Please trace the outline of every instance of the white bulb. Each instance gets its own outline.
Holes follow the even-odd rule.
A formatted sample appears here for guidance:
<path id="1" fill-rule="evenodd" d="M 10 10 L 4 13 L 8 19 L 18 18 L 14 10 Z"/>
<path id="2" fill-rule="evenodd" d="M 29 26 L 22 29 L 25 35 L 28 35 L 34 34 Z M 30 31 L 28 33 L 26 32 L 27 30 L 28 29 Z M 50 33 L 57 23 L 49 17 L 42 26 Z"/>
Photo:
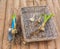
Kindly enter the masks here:
<path id="1" fill-rule="evenodd" d="M 11 29 L 13 28 L 9 28 L 9 31 L 13 30 Z"/>
<path id="2" fill-rule="evenodd" d="M 35 18 L 30 18 L 30 22 L 31 20 L 33 23 L 34 19 Z"/>

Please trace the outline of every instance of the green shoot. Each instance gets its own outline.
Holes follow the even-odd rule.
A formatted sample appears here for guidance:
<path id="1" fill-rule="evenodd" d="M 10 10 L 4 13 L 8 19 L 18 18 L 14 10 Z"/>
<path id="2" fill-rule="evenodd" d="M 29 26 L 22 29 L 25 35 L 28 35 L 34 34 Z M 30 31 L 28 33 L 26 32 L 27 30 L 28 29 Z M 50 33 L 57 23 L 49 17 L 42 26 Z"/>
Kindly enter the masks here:
<path id="1" fill-rule="evenodd" d="M 51 14 L 49 15 L 45 15 L 44 22 L 45 23 L 53 16 L 55 15 Z"/>
<path id="2" fill-rule="evenodd" d="M 44 16 L 44 21 L 40 27 L 39 26 L 39 30 L 45 31 L 44 30 L 46 29 L 44 28 L 49 19 L 53 16 L 54 16 L 52 13 L 48 15 L 46 14 L 42 15 Z"/>

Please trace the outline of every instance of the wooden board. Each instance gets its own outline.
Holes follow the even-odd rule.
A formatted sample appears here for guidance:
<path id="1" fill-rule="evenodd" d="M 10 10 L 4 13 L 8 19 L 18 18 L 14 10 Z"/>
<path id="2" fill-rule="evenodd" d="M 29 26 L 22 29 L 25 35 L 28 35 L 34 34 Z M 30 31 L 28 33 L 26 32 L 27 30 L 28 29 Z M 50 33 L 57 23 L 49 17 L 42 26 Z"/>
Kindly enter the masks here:
<path id="1" fill-rule="evenodd" d="M 58 0 L 55 1 L 53 0 L 54 10 L 56 16 L 55 19 L 56 21 L 57 28 L 59 32 L 58 32 L 58 38 L 55 40 L 55 45 L 56 45 L 56 47 L 58 49 L 60 48 L 60 44 L 59 44 L 60 42 L 59 41 L 60 41 L 59 37 L 60 38 L 60 23 L 59 23 L 60 17 L 59 16 L 60 16 L 60 6 L 59 6 L 59 1 Z M 59 18 L 58 18 L 59 17 Z"/>
<path id="2" fill-rule="evenodd" d="M 12 10 L 12 6 L 13 8 L 12 3 L 13 3 L 12 0 L 8 1 L 7 2 L 7 6 L 6 4 L 7 8 L 6 6 L 6 13 L 5 11 L 6 15 L 5 19 L 6 17 L 5 22 L 4 32 L 3 43 L 3 49 L 10 49 L 11 48 L 11 44 L 8 40 L 8 30 L 11 24 L 11 20 Z"/>
<path id="3" fill-rule="evenodd" d="M 40 5 L 43 5 L 44 6 L 44 5 L 48 5 L 49 8 L 51 10 L 52 13 L 55 13 L 55 18 L 54 19 L 57 20 L 55 21 L 57 23 L 57 27 L 58 27 L 59 32 L 60 32 L 60 23 L 59 20 L 60 20 L 60 17 L 59 17 L 60 16 L 60 0 L 56 0 L 56 1 L 55 0 L 37 0 L 36 1 L 34 0 L 34 2 L 33 2 L 33 0 L 19 0 L 19 1 L 14 1 L 14 2 L 12 0 L 0 0 L 0 21 L 1 23 L 0 23 L 0 49 L 9 49 L 9 47 L 10 47 L 10 49 L 60 49 L 60 33 L 58 33 L 59 34 L 58 38 L 56 40 L 48 41 L 48 42 L 46 41 L 46 42 L 43 41 L 43 42 L 34 42 L 34 43 L 30 43 L 30 44 L 25 45 L 20 43 L 20 41 L 18 41 L 16 45 L 12 45 L 13 43 L 10 44 L 9 41 L 7 40 L 7 36 L 8 36 L 8 28 L 10 27 L 8 26 L 8 22 L 10 22 L 9 18 L 10 20 L 11 12 L 12 12 L 11 8 L 14 3 L 14 6 L 16 9 L 19 9 L 20 8 L 21 9 L 21 7 L 26 7 L 26 6 L 29 7 L 30 6 L 30 7 L 33 6 L 33 3 L 34 3 L 34 6 L 40 6 Z M 21 36 L 19 35 L 19 37 L 18 36 L 16 38 L 18 38 L 16 40 L 21 40 L 19 38 Z M 19 20 L 18 21 L 20 21 L 20 17 L 21 15 L 18 16 L 18 18 Z M 7 3 L 7 6 L 8 7 L 6 11 L 6 3 Z M 20 10 L 19 10 L 18 14 L 20 13 Z M 7 20 L 5 20 L 6 18 Z M 9 44 L 10 46 L 8 46 Z M 6 2 L 6 1 L 8 1 Z M 36 2 L 37 1 L 37 3 Z M 24 2 L 26 2 L 24 3 Z M 37 4 L 37 3 L 39 3 Z M 38 4 L 40 4 L 38 5 Z M 18 6 L 20 6 L 18 7 Z M 20 23 L 19 24 L 20 25 Z M 3 35 L 3 34 L 5 34 Z M 19 2 L 19 3 L 18 3 Z M 16 3 L 16 4 L 15 3 Z M 7 18 L 8 18 L 8 19 Z M 19 28 L 20 28 L 20 27 Z M 20 31 L 19 31 L 20 32 Z"/>
<path id="4" fill-rule="evenodd" d="M 6 0 L 0 0 L 0 49 L 2 49 L 3 42 L 4 30 L 5 25 L 5 21 L 6 13 L 5 15 L 6 9 Z"/>

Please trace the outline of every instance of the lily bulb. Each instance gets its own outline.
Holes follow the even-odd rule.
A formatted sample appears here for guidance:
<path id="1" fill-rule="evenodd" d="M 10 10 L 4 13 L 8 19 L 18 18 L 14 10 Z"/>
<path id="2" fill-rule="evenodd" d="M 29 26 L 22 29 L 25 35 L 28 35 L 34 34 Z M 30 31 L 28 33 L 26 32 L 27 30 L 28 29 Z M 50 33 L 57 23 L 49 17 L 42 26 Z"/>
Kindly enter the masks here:
<path id="1" fill-rule="evenodd" d="M 33 17 L 29 19 L 32 23 L 35 19 Z"/>

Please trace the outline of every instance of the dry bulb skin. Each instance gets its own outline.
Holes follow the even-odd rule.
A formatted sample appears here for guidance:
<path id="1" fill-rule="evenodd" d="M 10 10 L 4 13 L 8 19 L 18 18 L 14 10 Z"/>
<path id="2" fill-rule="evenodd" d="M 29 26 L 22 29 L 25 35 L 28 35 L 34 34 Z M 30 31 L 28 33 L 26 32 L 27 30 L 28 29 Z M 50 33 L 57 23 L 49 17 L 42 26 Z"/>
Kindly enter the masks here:
<path id="1" fill-rule="evenodd" d="M 39 23 L 40 23 L 41 17 L 40 15 L 40 18 L 36 21 Z"/>
<path id="2" fill-rule="evenodd" d="M 12 31 L 12 33 L 13 35 L 17 33 L 16 25 L 15 23 L 15 27 Z"/>
<path id="3" fill-rule="evenodd" d="M 41 18 L 40 18 L 35 22 L 35 26 L 37 26 L 40 22 Z"/>
<path id="4" fill-rule="evenodd" d="M 12 34 L 16 34 L 17 32 L 16 28 L 15 30 L 14 28 L 12 31 Z"/>
<path id="5" fill-rule="evenodd" d="M 43 31 L 45 30 L 45 23 L 43 23 L 38 29 L 38 30 Z"/>

